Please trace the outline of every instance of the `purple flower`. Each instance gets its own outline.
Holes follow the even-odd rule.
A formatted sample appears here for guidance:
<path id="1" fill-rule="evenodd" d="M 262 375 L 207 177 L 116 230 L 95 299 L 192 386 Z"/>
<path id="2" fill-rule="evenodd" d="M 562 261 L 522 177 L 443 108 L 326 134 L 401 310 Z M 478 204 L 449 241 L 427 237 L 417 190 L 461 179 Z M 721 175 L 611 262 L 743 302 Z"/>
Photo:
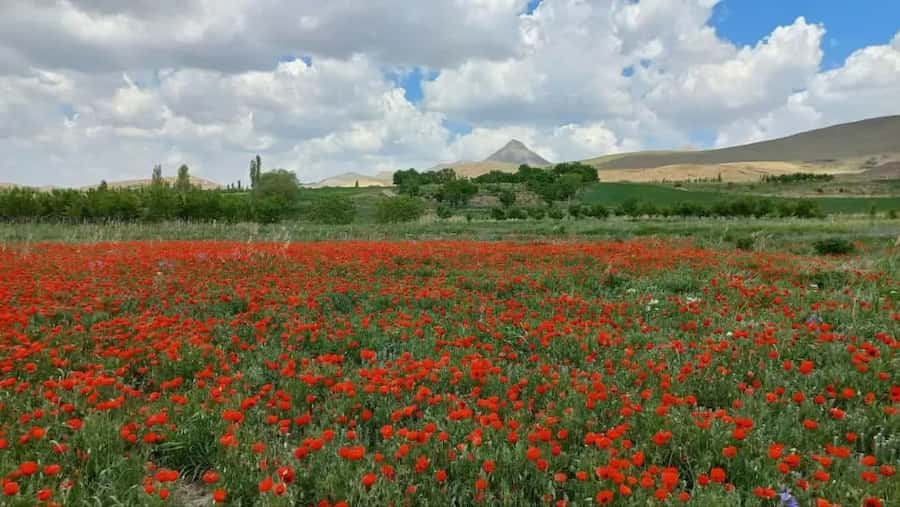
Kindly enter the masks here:
<path id="1" fill-rule="evenodd" d="M 786 487 L 779 495 L 782 506 L 787 507 L 799 507 L 798 501 L 791 493 Z"/>

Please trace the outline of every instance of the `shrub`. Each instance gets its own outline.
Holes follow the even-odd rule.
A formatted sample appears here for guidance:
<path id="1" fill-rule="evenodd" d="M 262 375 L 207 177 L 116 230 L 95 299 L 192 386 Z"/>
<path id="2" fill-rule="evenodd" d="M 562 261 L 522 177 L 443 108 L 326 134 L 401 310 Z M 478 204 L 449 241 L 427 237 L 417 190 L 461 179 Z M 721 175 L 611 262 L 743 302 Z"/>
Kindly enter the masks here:
<path id="1" fill-rule="evenodd" d="M 734 240 L 735 246 L 737 249 L 745 251 L 753 251 L 755 243 L 755 239 L 751 236 L 742 236 L 744 237 L 739 237 Z"/>
<path id="2" fill-rule="evenodd" d="M 409 222 L 417 220 L 424 214 L 426 208 L 424 202 L 419 198 L 407 196 L 398 196 L 383 199 L 377 204 L 376 211 L 376 221 L 379 223 L 392 223 Z"/>
<path id="3" fill-rule="evenodd" d="M 505 212 L 502 208 L 496 207 L 495 207 L 491 209 L 491 218 L 495 220 L 505 220 L 507 217 Z"/>
<path id="4" fill-rule="evenodd" d="M 515 204 L 516 200 L 516 195 L 514 191 L 507 189 L 505 189 L 500 192 L 498 197 L 500 202 L 504 208 L 508 208 Z"/>
<path id="5" fill-rule="evenodd" d="M 888 211 L 887 216 L 888 219 L 894 220 L 898 218 L 898 211 L 894 209 L 892 209 Z"/>
<path id="6" fill-rule="evenodd" d="M 547 209 L 547 215 L 551 218 L 555 220 L 561 220 L 565 216 L 563 211 L 560 209 L 555 207 L 551 207 Z"/>
<path id="7" fill-rule="evenodd" d="M 525 211 L 520 208 L 511 208 L 506 211 L 506 216 L 508 219 L 521 220 L 527 219 L 527 215 Z"/>
<path id="8" fill-rule="evenodd" d="M 813 245 L 816 252 L 821 255 L 842 255 L 851 253 L 855 250 L 855 246 L 851 241 L 841 238 L 828 238 L 816 241 Z"/>
<path id="9" fill-rule="evenodd" d="M 352 200 L 343 196 L 332 196 L 317 199 L 311 206 L 307 215 L 311 221 L 324 224 L 349 224 L 353 222 L 357 212 L 356 207 Z"/>
<path id="10" fill-rule="evenodd" d="M 443 184 L 437 193 L 436 196 L 439 201 L 448 203 L 452 206 L 460 206 L 465 204 L 478 193 L 478 186 L 466 179 L 454 179 Z"/>
<path id="11" fill-rule="evenodd" d="M 582 215 L 582 209 L 581 205 L 577 204 L 571 204 L 568 208 L 568 214 L 572 217 L 577 219 L 581 217 Z"/>
<path id="12" fill-rule="evenodd" d="M 449 207 L 443 206 L 438 206 L 436 210 L 437 216 L 442 219 L 446 219 L 452 217 L 453 211 Z"/>
<path id="13" fill-rule="evenodd" d="M 538 220 L 542 219 L 546 216 L 546 212 L 544 208 L 536 207 L 527 208 L 527 213 L 530 218 Z"/>
<path id="14" fill-rule="evenodd" d="M 601 219 L 606 219 L 609 215 L 609 211 L 606 207 L 601 204 L 593 204 L 589 209 L 587 215 L 594 218 Z"/>

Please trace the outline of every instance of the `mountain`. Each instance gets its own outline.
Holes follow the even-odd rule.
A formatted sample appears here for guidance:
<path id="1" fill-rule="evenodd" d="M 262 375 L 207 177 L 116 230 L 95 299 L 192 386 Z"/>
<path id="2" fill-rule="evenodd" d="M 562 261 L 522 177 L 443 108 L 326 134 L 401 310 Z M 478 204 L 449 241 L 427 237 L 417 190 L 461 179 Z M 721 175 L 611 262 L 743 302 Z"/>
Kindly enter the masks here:
<path id="1" fill-rule="evenodd" d="M 318 182 L 309 184 L 302 185 L 309 188 L 338 187 L 355 187 L 357 184 L 361 187 L 377 187 L 390 186 L 393 184 L 392 179 L 392 173 L 388 173 L 382 172 L 374 176 L 371 176 L 350 172 L 329 177 Z"/>
<path id="2" fill-rule="evenodd" d="M 550 162 L 531 150 L 520 141 L 513 139 L 499 150 L 487 158 L 484 162 L 501 162 L 514 164 L 518 166 L 524 164 L 535 167 L 541 167 L 550 165 Z"/>
<path id="3" fill-rule="evenodd" d="M 695 151 L 649 152 L 620 155 L 603 160 L 591 159 L 599 169 L 646 169 L 678 164 L 719 164 L 741 162 L 759 162 L 763 161 L 825 164 L 889 153 L 900 153 L 900 116 L 887 116 L 831 126 L 772 140 L 719 149 Z"/>
<path id="4" fill-rule="evenodd" d="M 452 168 L 458 176 L 473 178 L 492 171 L 498 171 L 510 173 L 515 173 L 520 165 L 525 164 L 535 167 L 542 167 L 552 165 L 547 160 L 528 148 L 520 141 L 513 139 L 500 149 L 482 161 L 460 161 L 437 164 L 425 171 L 434 171 L 446 168 Z"/>

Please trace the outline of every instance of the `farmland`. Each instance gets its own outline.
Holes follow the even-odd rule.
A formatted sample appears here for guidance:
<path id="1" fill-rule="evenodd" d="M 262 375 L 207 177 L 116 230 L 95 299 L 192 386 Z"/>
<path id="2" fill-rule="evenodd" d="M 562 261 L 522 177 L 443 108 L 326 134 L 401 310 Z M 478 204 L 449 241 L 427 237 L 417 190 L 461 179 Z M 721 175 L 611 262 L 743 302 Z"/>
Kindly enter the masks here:
<path id="1" fill-rule="evenodd" d="M 595 241 L 549 236 L 528 242 L 430 241 L 88 241 L 83 235 L 48 244 L 21 237 L 0 250 L 0 464 L 5 505 L 207 505 L 217 502 L 233 505 L 774 505 L 794 499 L 801 505 L 897 505 L 900 450 L 900 385 L 897 374 L 900 256 L 886 236 L 858 243 L 864 254 L 834 258 L 782 251 L 744 252 L 720 243 L 669 238 Z M 120 235 L 148 233 L 138 225 L 124 225 Z M 645 224 L 622 221 L 606 227 L 641 227 Z M 184 228 L 183 235 L 203 235 L 203 229 Z M 411 232 L 394 228 L 395 238 Z"/>

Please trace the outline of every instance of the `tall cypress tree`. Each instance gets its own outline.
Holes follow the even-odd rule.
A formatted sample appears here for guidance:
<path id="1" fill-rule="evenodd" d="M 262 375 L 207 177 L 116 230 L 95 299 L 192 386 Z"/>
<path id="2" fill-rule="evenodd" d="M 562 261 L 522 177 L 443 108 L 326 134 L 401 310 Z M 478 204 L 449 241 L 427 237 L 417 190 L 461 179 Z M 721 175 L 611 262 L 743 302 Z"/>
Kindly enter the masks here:
<path id="1" fill-rule="evenodd" d="M 191 188 L 191 184 L 188 165 L 184 164 L 179 167 L 176 181 L 175 186 L 176 190 L 181 193 L 187 193 Z"/>

